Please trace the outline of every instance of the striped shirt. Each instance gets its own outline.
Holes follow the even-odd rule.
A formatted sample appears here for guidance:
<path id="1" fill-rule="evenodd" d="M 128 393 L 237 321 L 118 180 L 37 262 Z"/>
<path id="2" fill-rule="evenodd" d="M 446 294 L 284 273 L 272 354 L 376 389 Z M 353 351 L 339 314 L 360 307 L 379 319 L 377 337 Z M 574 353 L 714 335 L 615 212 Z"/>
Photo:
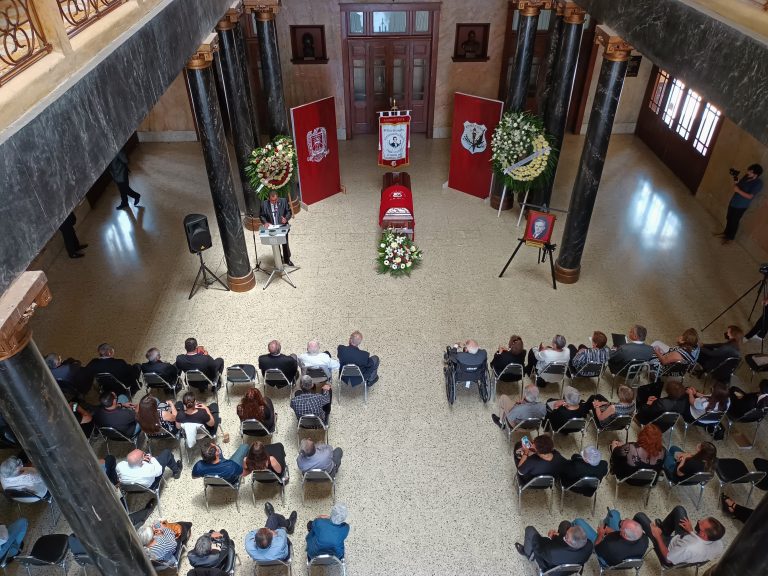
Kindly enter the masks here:
<path id="1" fill-rule="evenodd" d="M 606 347 L 601 348 L 584 348 L 578 351 L 572 359 L 571 361 L 571 365 L 574 371 L 578 371 L 588 363 L 602 364 L 608 361 L 610 354 L 610 348 Z"/>
<path id="2" fill-rule="evenodd" d="M 173 558 L 177 547 L 177 543 L 174 532 L 168 528 L 164 527 L 161 527 L 162 533 L 161 535 L 155 534 L 151 547 L 149 549 L 150 557 L 154 560 L 162 562 L 167 562 Z"/>

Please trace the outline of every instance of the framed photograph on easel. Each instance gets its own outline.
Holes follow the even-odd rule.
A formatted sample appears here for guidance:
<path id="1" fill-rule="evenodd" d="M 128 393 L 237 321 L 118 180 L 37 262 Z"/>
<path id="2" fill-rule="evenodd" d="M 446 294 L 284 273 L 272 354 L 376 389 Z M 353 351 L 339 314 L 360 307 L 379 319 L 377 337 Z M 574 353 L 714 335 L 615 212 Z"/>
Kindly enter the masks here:
<path id="1" fill-rule="evenodd" d="M 540 246 L 550 243 L 551 238 L 556 217 L 554 214 L 533 210 L 529 210 L 527 214 L 527 222 L 523 239 L 527 245 Z"/>

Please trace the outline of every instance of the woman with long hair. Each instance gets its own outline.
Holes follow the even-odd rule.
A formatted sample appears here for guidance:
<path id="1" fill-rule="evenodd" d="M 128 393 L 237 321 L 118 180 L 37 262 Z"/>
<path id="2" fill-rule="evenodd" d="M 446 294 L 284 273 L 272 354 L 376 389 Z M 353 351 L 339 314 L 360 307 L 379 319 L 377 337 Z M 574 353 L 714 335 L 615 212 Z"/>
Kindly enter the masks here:
<path id="1" fill-rule="evenodd" d="M 703 425 L 716 424 L 720 422 L 719 416 L 713 416 L 710 420 L 705 415 L 710 412 L 723 412 L 727 411 L 730 405 L 729 395 L 727 385 L 723 382 L 714 380 L 711 395 L 706 395 L 697 391 L 694 387 L 689 387 L 685 390 L 688 396 L 688 405 L 686 410 L 683 414 L 684 419 L 690 423 L 696 420 L 698 424 Z"/>
<path id="2" fill-rule="evenodd" d="M 258 388 L 253 387 L 248 389 L 241 401 L 236 410 L 240 421 L 252 419 L 258 420 L 269 430 L 273 430 L 277 416 L 276 416 L 271 399 L 264 397 Z"/>
<path id="3" fill-rule="evenodd" d="M 664 463 L 665 451 L 663 444 L 663 437 L 659 428 L 650 423 L 642 428 L 635 442 L 623 443 L 617 440 L 611 442 L 611 468 L 614 474 L 620 479 L 625 478 L 640 469 L 652 469 L 660 472 Z"/>
<path id="4" fill-rule="evenodd" d="M 138 405 L 136 417 L 142 431 L 146 434 L 151 436 L 160 434 L 161 428 L 173 433 L 175 432 L 175 425 L 177 413 L 175 406 L 172 403 L 160 402 L 153 396 L 147 393 L 140 401 Z"/>
<path id="5" fill-rule="evenodd" d="M 250 447 L 242 463 L 244 476 L 256 470 L 270 470 L 282 478 L 286 467 L 284 446 L 280 443 L 270 444 L 266 445 L 256 440 Z"/>
<path id="6" fill-rule="evenodd" d="M 665 458 L 664 469 L 669 479 L 676 483 L 686 479 L 695 474 L 701 472 L 709 472 L 713 470 L 715 465 L 717 453 L 716 447 L 711 442 L 703 442 L 698 445 L 695 453 L 687 453 L 677 446 L 672 446 L 669 450 Z"/>

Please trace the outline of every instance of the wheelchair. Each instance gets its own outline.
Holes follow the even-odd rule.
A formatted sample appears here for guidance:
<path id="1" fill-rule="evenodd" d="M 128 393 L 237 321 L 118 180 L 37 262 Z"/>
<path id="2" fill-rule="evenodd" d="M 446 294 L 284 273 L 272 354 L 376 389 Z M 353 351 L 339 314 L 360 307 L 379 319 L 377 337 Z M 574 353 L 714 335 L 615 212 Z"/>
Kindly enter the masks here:
<path id="1" fill-rule="evenodd" d="M 448 346 L 444 355 L 444 372 L 447 400 L 451 405 L 455 402 L 457 384 L 465 384 L 468 388 L 470 383 L 477 383 L 481 400 L 485 403 L 490 399 L 490 373 L 488 368 L 486 351 L 481 349 L 474 355 L 458 351 L 453 346 Z"/>

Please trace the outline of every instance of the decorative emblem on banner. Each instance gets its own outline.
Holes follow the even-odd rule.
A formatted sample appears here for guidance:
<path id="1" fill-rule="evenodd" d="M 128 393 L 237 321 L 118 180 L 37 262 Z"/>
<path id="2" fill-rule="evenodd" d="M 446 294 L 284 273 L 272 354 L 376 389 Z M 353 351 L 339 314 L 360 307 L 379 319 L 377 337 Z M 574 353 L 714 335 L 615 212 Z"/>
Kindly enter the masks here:
<path id="1" fill-rule="evenodd" d="M 464 131 L 461 138 L 461 145 L 472 154 L 481 153 L 485 151 L 487 147 L 487 141 L 485 137 L 487 130 L 485 125 L 473 123 L 466 121 L 464 123 Z"/>
<path id="2" fill-rule="evenodd" d="M 409 164 L 410 131 L 410 111 L 396 111 L 379 112 L 379 152 L 378 165 L 383 166 L 405 166 Z"/>
<path id="3" fill-rule="evenodd" d="M 326 128 L 322 127 L 318 127 L 313 130 L 307 132 L 306 137 L 307 146 L 309 153 L 307 161 L 314 162 L 321 162 L 329 153 Z"/>

